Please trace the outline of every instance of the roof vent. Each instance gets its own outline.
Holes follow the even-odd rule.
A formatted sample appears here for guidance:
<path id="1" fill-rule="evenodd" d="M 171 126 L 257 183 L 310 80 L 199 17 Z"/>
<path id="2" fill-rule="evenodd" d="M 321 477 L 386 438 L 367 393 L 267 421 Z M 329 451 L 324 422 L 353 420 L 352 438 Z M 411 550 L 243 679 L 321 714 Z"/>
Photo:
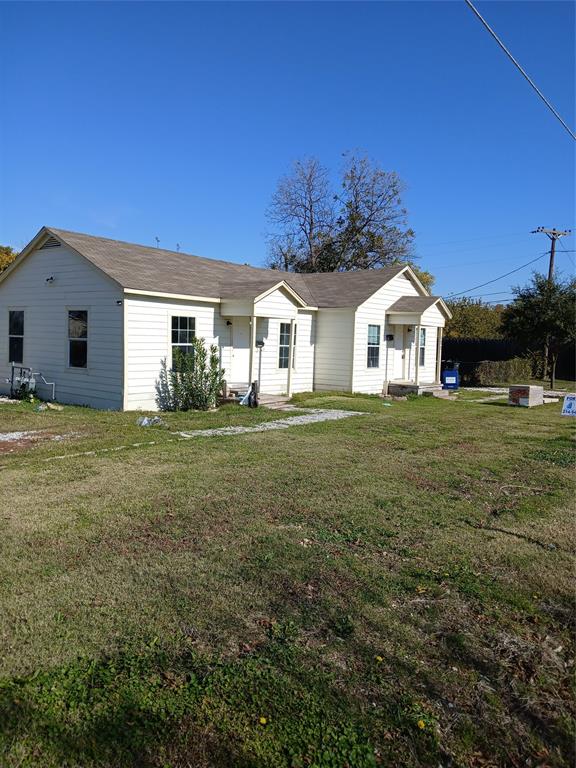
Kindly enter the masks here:
<path id="1" fill-rule="evenodd" d="M 49 237 L 40 248 L 40 250 L 49 248 L 60 247 L 60 241 L 54 237 Z"/>

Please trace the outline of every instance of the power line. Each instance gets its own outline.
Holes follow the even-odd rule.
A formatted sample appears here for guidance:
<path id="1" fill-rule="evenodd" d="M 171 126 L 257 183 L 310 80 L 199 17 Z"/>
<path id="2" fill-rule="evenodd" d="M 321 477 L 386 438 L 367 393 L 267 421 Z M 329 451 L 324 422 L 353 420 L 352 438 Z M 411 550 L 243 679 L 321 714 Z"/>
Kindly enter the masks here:
<path id="1" fill-rule="evenodd" d="M 507 295 L 509 295 L 513 292 L 509 290 L 508 291 L 504 291 L 489 293 L 479 294 L 475 294 L 468 297 L 469 298 L 481 298 L 485 296 Z"/>
<path id="2" fill-rule="evenodd" d="M 479 19 L 484 26 L 496 41 L 501 48 L 528 82 L 542 100 L 559 121 L 574 140 L 576 140 L 576 135 L 541 91 L 504 44 L 495 32 L 489 25 L 470 0 L 464 0 L 468 6 Z"/>
<path id="3" fill-rule="evenodd" d="M 448 299 L 463 295 L 495 282 L 517 272 L 526 267 L 534 263 L 543 257 L 549 255 L 549 251 L 546 251 L 534 259 L 498 277 L 484 283 L 457 293 L 452 293 L 447 296 Z"/>

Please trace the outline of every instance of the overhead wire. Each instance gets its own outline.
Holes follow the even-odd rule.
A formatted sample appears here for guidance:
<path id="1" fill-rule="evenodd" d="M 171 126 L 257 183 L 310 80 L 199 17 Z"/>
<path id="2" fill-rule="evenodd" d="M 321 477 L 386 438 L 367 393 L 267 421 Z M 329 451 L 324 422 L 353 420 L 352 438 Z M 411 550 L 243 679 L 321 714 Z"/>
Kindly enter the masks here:
<path id="1" fill-rule="evenodd" d="M 463 295 L 496 282 L 529 266 L 549 254 L 549 251 L 545 251 L 534 259 L 522 265 L 521 265 L 510 271 L 493 279 L 465 290 L 447 295 L 448 299 Z"/>
<path id="2" fill-rule="evenodd" d="M 465 0 L 466 3 L 487 30 L 512 62 L 546 105 L 574 140 L 576 140 L 576 134 L 567 124 L 558 112 L 515 58 L 495 32 L 475 7 L 470 0 Z"/>

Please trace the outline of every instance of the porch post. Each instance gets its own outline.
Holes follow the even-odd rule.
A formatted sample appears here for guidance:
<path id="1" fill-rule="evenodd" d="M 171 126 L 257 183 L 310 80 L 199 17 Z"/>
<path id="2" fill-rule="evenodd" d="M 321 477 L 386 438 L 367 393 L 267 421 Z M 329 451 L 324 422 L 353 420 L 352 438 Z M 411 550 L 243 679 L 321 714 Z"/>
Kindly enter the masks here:
<path id="1" fill-rule="evenodd" d="M 294 331 L 295 323 L 294 319 L 291 319 L 290 324 L 289 354 L 288 365 L 287 388 L 287 395 L 290 397 L 292 393 L 291 391 L 292 387 L 292 373 L 294 350 Z"/>
<path id="2" fill-rule="evenodd" d="M 250 385 L 253 380 L 253 370 L 254 352 L 256 341 L 256 324 L 257 320 L 256 316 L 252 315 L 250 319 L 250 338 L 249 361 L 249 369 L 248 384 Z M 260 389 L 260 382 L 258 382 L 258 389 Z"/>
<path id="3" fill-rule="evenodd" d="M 415 384 L 418 385 L 419 383 L 419 362 L 420 356 L 419 352 L 420 348 L 420 325 L 416 325 L 415 328 Z"/>
<path id="4" fill-rule="evenodd" d="M 442 350 L 443 328 L 438 326 L 437 331 L 437 349 L 436 372 L 436 382 L 437 384 L 441 383 L 441 360 Z"/>

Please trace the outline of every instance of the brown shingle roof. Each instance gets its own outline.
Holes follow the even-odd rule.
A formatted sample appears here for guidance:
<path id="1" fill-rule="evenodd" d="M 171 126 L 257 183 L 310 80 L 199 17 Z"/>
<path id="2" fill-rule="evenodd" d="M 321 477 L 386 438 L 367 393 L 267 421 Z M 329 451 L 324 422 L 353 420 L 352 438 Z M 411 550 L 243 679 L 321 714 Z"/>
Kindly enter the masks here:
<path id="1" fill-rule="evenodd" d="M 357 307 L 387 282 L 404 269 L 404 265 L 397 265 L 375 270 L 341 273 L 294 274 L 244 265 L 146 246 L 47 227 L 45 231 L 58 237 L 122 286 L 128 289 L 214 298 L 253 298 L 283 280 L 310 306 L 327 307 Z"/>
<path id="2" fill-rule="evenodd" d="M 442 297 L 426 296 L 403 296 L 388 308 L 387 312 L 421 313 L 437 302 Z"/>

